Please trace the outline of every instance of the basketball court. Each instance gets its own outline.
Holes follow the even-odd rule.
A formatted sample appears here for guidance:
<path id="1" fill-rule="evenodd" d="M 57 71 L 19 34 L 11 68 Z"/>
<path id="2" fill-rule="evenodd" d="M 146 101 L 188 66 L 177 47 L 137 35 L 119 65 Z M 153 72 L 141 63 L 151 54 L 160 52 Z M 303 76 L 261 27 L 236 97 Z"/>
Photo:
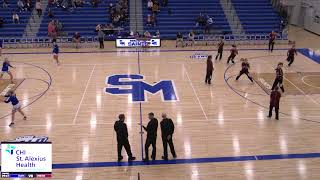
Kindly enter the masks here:
<path id="1" fill-rule="evenodd" d="M 320 175 L 320 149 L 318 136 L 320 129 L 320 69 L 316 62 L 299 53 L 292 67 L 284 67 L 285 77 L 284 85 L 286 92 L 281 99 L 280 108 L 280 121 L 267 118 L 269 101 L 268 88 L 273 83 L 275 67 L 279 61 L 286 63 L 286 50 L 276 50 L 272 53 L 259 49 L 240 47 L 240 53 L 234 65 L 225 64 L 229 53 L 226 49 L 222 61 L 216 61 L 212 86 L 204 83 L 205 77 L 206 59 L 193 59 L 189 57 L 196 53 L 215 56 L 216 51 L 184 49 L 120 49 L 113 51 L 92 52 L 88 50 L 60 53 L 61 67 L 56 67 L 49 50 L 42 53 L 36 53 L 32 50 L 23 50 L 24 54 L 16 50 L 6 55 L 17 68 L 12 70 L 15 77 L 20 82 L 16 92 L 21 101 L 29 120 L 24 121 L 18 114 L 15 127 L 9 128 L 11 107 L 6 104 L 0 104 L 0 132 L 1 140 L 10 140 L 24 135 L 47 136 L 53 145 L 53 179 L 83 180 L 88 179 L 102 180 L 109 179 L 138 179 L 138 173 L 141 180 L 160 179 L 233 179 L 317 179 Z M 160 122 L 163 111 L 174 121 L 175 126 L 174 143 L 178 157 L 175 161 L 169 155 L 169 161 L 160 160 L 163 153 L 160 128 L 158 128 L 157 151 L 157 161 L 148 163 L 141 162 L 146 134 L 141 135 L 141 123 L 147 125 L 149 112 L 154 112 Z M 166 80 L 172 83 L 176 98 L 168 101 L 161 92 L 153 93 L 145 92 L 145 102 L 135 102 L 130 94 L 111 94 L 106 92 L 106 88 L 111 88 L 107 78 L 117 75 L 142 75 L 144 83 L 154 86 L 158 83 Z M 138 159 L 133 162 L 117 162 L 116 137 L 113 127 L 119 113 L 125 113 L 129 134 L 129 139 L 133 153 Z M 255 81 L 253 85 L 244 75 L 236 82 L 234 77 L 240 72 L 240 57 L 248 58 Z M 9 83 L 1 82 L 0 91 L 5 90 Z M 122 81 L 134 81 L 127 78 Z"/>

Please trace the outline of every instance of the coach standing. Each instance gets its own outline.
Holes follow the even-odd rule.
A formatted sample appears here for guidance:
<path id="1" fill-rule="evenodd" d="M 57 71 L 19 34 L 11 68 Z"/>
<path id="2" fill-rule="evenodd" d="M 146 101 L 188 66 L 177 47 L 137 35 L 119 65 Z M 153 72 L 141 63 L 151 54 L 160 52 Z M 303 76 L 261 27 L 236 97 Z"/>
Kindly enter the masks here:
<path id="1" fill-rule="evenodd" d="M 212 57 L 210 54 L 207 59 L 207 63 L 206 74 L 205 83 L 211 84 L 211 81 L 214 68 L 213 67 Z"/>
<path id="2" fill-rule="evenodd" d="M 156 159 L 156 141 L 157 137 L 158 121 L 155 117 L 154 119 L 154 112 L 153 114 L 152 112 L 148 114 L 150 120 L 147 126 L 148 127 L 143 126 L 144 130 L 147 131 L 147 138 L 145 144 L 145 157 L 144 161 L 149 161 L 149 148 L 151 144 L 152 146 L 152 153 L 151 157 L 153 161 L 154 160 Z"/>
<path id="3" fill-rule="evenodd" d="M 221 36 L 220 41 L 218 45 L 218 52 L 215 58 L 216 61 L 218 58 L 218 56 L 220 61 L 222 58 L 223 52 L 224 42 L 222 37 Z"/>
<path id="4" fill-rule="evenodd" d="M 102 27 L 99 27 L 98 32 L 98 39 L 99 41 L 100 49 L 104 49 L 104 39 L 105 35 L 102 29 L 100 28 Z"/>
<path id="5" fill-rule="evenodd" d="M 279 106 L 280 102 L 281 94 L 278 90 L 279 88 L 277 85 L 271 93 L 270 96 L 270 100 L 269 113 L 268 118 L 271 118 L 272 116 L 272 112 L 273 108 L 275 108 L 276 118 L 274 119 L 279 120 Z"/>
<path id="6" fill-rule="evenodd" d="M 172 120 L 166 117 L 168 116 L 164 113 L 162 115 L 163 120 L 160 123 L 162 135 L 163 146 L 164 150 L 164 156 L 162 156 L 162 159 L 167 160 L 168 160 L 167 144 L 168 145 L 169 143 L 170 150 L 173 156 L 173 158 L 176 158 L 177 156 L 174 147 L 172 138 L 174 131 L 174 124 Z"/>
<path id="7" fill-rule="evenodd" d="M 117 138 L 117 145 L 118 157 L 118 161 L 120 161 L 124 158 L 123 157 L 121 154 L 123 145 L 126 151 L 128 156 L 128 160 L 131 161 L 136 159 L 132 154 L 131 149 L 128 138 L 128 133 L 127 126 L 124 122 L 125 120 L 125 116 L 124 114 L 120 114 L 119 116 L 119 120 L 115 122 L 114 127 L 115 132 L 116 130 Z"/>

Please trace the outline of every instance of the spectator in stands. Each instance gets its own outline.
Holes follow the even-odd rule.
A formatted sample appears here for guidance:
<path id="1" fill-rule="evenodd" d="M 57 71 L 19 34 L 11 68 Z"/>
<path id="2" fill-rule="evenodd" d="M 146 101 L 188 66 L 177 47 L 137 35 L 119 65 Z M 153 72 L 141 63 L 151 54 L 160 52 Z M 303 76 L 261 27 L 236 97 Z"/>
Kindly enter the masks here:
<path id="1" fill-rule="evenodd" d="M 154 37 L 159 38 L 160 38 L 160 34 L 159 30 L 157 31 L 156 32 Z"/>
<path id="2" fill-rule="evenodd" d="M 157 26 L 157 16 L 154 14 L 152 14 L 151 19 L 152 24 L 153 22 L 153 26 Z"/>
<path id="3" fill-rule="evenodd" d="M 134 33 L 131 29 L 129 36 L 129 37 L 133 38 L 134 37 Z"/>
<path id="4" fill-rule="evenodd" d="M 76 32 L 73 37 L 73 43 L 75 44 L 75 48 L 79 48 L 80 39 L 81 37 L 79 33 L 77 32 Z"/>
<path id="5" fill-rule="evenodd" d="M 52 40 L 56 35 L 56 28 L 54 22 L 54 21 L 53 19 L 50 23 L 49 21 L 48 28 L 48 35 Z"/>
<path id="6" fill-rule="evenodd" d="M 95 32 L 97 32 L 102 29 L 102 28 L 101 24 L 98 24 L 95 29 Z"/>
<path id="7" fill-rule="evenodd" d="M 60 5 L 61 5 L 61 6 L 64 10 L 68 10 L 69 6 L 69 1 L 67 0 L 63 0 Z"/>
<path id="8" fill-rule="evenodd" d="M 98 5 L 98 0 L 92 0 L 92 3 L 93 7 L 97 7 Z"/>
<path id="9" fill-rule="evenodd" d="M 12 20 L 13 18 L 13 23 L 17 24 L 21 24 L 20 23 L 19 15 L 14 11 L 13 10 Z"/>
<path id="10" fill-rule="evenodd" d="M 191 46 L 194 46 L 195 42 L 195 35 L 193 31 L 190 31 L 189 35 L 188 33 L 188 39 L 190 43 L 191 41 Z"/>
<path id="11" fill-rule="evenodd" d="M 56 36 L 57 35 L 61 34 L 63 27 L 62 23 L 58 20 L 55 20 L 54 23 L 55 28 L 56 32 Z"/>
<path id="12" fill-rule="evenodd" d="M 148 0 L 147 6 L 149 10 L 152 10 L 153 6 L 153 4 L 152 0 Z"/>
<path id="13" fill-rule="evenodd" d="M 213 18 L 212 18 L 208 16 L 207 17 L 207 21 L 205 27 L 205 33 L 210 33 L 211 28 L 213 24 Z"/>
<path id="14" fill-rule="evenodd" d="M 42 14 L 42 5 L 41 0 L 37 0 L 36 4 L 36 8 L 38 16 L 40 17 Z"/>
<path id="15" fill-rule="evenodd" d="M 200 13 L 196 20 L 196 24 L 197 28 L 199 26 L 205 26 L 206 22 L 204 15 L 201 13 Z"/>
<path id="16" fill-rule="evenodd" d="M 17 3 L 18 9 L 19 7 L 20 12 L 23 11 L 25 11 L 25 6 L 23 1 L 22 0 L 18 0 Z"/>
<path id="17" fill-rule="evenodd" d="M 32 10 L 32 0 L 25 0 L 25 6 L 29 12 L 30 11 Z"/>
<path id="18" fill-rule="evenodd" d="M 162 0 L 162 6 L 165 7 L 168 5 L 168 0 Z"/>
<path id="19" fill-rule="evenodd" d="M 75 9 L 77 8 L 76 4 L 76 0 L 71 0 L 71 7 Z"/>
<path id="20" fill-rule="evenodd" d="M 48 0 L 48 7 L 52 7 L 54 3 L 54 0 Z"/>
<path id="21" fill-rule="evenodd" d="M 160 10 L 159 7 L 159 3 L 155 0 L 153 3 L 153 5 L 152 10 L 153 14 L 157 14 Z"/>
<path id="22" fill-rule="evenodd" d="M 4 18 L 0 17 L 0 28 L 2 28 L 5 22 L 4 23 Z"/>
<path id="23" fill-rule="evenodd" d="M 178 47 L 178 43 L 181 43 L 182 47 L 184 47 L 183 40 L 183 35 L 179 32 L 178 31 L 176 38 L 176 47 Z"/>
<path id="24" fill-rule="evenodd" d="M 49 8 L 48 11 L 48 17 L 52 19 L 53 17 L 54 19 L 54 14 L 51 8 Z"/>
<path id="25" fill-rule="evenodd" d="M 2 8 L 3 7 L 4 8 L 8 8 L 8 0 L 3 0 Z"/>
<path id="26" fill-rule="evenodd" d="M 113 7 L 113 3 L 110 3 L 109 6 L 109 10 L 110 12 Z"/>
<path id="27" fill-rule="evenodd" d="M 139 32 L 137 31 L 134 36 L 135 38 L 139 38 L 140 36 Z"/>
<path id="28" fill-rule="evenodd" d="M 153 20 L 152 22 L 152 17 L 149 13 L 147 16 L 147 26 L 150 26 L 154 24 Z"/>
<path id="29" fill-rule="evenodd" d="M 84 3 L 83 0 L 76 0 L 76 6 L 78 7 L 82 7 Z"/>
<path id="30" fill-rule="evenodd" d="M 144 36 L 146 38 L 151 38 L 153 36 L 149 33 L 151 32 L 145 31 Z"/>

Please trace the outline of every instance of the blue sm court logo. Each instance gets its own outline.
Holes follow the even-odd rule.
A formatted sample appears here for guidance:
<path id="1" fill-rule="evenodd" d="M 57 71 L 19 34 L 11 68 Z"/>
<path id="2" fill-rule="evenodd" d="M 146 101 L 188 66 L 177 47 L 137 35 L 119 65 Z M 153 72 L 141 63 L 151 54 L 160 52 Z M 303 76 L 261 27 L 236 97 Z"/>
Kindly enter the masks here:
<path id="1" fill-rule="evenodd" d="M 135 102 L 146 102 L 147 100 L 147 96 L 146 98 L 147 93 L 154 94 L 161 93 L 162 99 L 163 101 L 167 102 L 171 102 L 178 101 L 178 97 L 175 89 L 174 82 L 171 80 L 162 80 L 152 85 L 145 82 L 144 81 L 144 76 L 139 74 L 123 74 L 119 75 L 114 75 L 107 77 L 106 81 L 107 87 L 105 88 L 105 92 L 114 95 L 131 95 L 132 97 L 132 101 Z"/>

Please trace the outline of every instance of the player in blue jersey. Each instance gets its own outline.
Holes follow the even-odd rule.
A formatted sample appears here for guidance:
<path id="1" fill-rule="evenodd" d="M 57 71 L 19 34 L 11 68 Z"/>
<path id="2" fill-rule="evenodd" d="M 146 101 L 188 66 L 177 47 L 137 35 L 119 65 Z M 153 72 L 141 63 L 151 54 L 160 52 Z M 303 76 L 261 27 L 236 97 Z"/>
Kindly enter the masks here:
<path id="1" fill-rule="evenodd" d="M 17 111 L 22 115 L 24 120 L 28 119 L 27 118 L 23 111 L 21 109 L 21 105 L 19 101 L 16 96 L 15 92 L 13 90 L 9 90 L 6 96 L 5 96 L 6 98 L 4 102 L 6 103 L 10 103 L 10 101 L 13 107 L 12 112 L 11 124 L 10 122 L 9 128 L 10 126 L 11 128 L 14 124 L 15 114 Z"/>
<path id="2" fill-rule="evenodd" d="M 52 51 L 54 60 L 56 61 L 57 65 L 60 65 L 59 58 L 58 59 L 59 51 L 59 47 L 56 42 L 53 42 L 53 50 Z"/>
<path id="3" fill-rule="evenodd" d="M 0 75 L 0 80 L 1 80 L 4 74 L 7 73 L 10 77 L 11 83 L 13 83 L 13 76 L 9 69 L 11 68 L 9 67 L 14 68 L 10 63 L 8 59 L 9 58 L 5 58 L 3 63 L 2 68 Z"/>

